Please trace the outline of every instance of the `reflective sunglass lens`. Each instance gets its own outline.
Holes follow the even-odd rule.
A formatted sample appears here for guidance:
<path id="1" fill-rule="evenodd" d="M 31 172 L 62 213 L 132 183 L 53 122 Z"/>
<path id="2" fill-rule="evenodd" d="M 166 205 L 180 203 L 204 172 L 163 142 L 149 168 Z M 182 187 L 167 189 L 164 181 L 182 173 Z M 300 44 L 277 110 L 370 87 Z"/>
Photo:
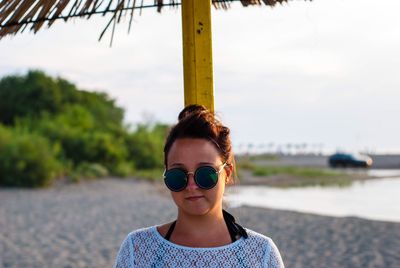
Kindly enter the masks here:
<path id="1" fill-rule="evenodd" d="M 184 189 L 186 187 L 187 183 L 187 178 L 185 172 L 179 169 L 171 169 L 165 173 L 165 183 L 168 188 L 173 191 L 180 191 Z"/>
<path id="2" fill-rule="evenodd" d="M 206 166 L 207 167 L 201 167 L 196 170 L 195 178 L 197 185 L 201 188 L 206 189 L 210 189 L 214 187 L 217 183 L 218 179 L 218 174 L 216 170 L 214 168 Z"/>

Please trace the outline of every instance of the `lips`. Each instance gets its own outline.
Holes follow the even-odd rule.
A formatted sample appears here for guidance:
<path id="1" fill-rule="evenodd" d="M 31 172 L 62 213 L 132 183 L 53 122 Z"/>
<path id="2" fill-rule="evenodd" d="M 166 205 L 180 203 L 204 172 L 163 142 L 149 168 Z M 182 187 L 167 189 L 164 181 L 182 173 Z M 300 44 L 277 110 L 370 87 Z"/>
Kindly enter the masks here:
<path id="1" fill-rule="evenodd" d="M 187 197 L 184 199 L 191 201 L 196 201 L 201 199 L 205 197 L 203 196 L 189 196 L 191 197 Z"/>

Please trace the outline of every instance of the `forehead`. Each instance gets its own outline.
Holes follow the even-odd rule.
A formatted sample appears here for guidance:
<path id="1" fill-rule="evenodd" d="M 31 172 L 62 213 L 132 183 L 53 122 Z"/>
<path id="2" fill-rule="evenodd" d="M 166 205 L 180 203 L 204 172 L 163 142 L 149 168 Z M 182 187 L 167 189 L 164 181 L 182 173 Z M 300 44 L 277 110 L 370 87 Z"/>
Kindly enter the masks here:
<path id="1" fill-rule="evenodd" d="M 172 165 L 175 163 L 189 164 L 204 163 L 217 163 L 221 161 L 221 158 L 218 151 L 215 146 L 212 142 L 205 139 L 185 138 L 177 139 L 172 145 L 168 154 L 168 165 Z"/>

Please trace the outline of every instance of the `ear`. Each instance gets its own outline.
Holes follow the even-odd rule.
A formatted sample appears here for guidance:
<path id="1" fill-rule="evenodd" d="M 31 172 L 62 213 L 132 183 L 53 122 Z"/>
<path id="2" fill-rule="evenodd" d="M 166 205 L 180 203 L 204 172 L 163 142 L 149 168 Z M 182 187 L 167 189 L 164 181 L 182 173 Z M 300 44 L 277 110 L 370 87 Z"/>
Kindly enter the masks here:
<path id="1" fill-rule="evenodd" d="M 233 181 L 233 165 L 231 164 L 227 165 L 226 165 L 224 169 L 226 174 L 225 183 L 226 184 L 231 184 Z"/>

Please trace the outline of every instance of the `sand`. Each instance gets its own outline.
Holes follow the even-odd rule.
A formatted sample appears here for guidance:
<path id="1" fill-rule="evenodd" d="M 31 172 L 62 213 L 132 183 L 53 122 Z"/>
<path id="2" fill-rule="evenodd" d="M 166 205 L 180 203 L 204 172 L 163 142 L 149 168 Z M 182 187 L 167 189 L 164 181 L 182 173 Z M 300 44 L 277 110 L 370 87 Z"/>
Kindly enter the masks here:
<path id="1" fill-rule="evenodd" d="M 163 185 L 143 181 L 111 179 L 100 180 L 70 185 L 61 185 L 47 189 L 33 190 L 0 188 L 0 267 L 112 267 L 119 247 L 126 234 L 137 228 L 160 224 L 175 219 L 176 209 Z M 338 218 L 275 210 L 245 207 L 230 210 L 244 226 L 269 236 L 274 240 L 280 250 L 286 267 L 400 267 L 400 223 L 379 222 L 354 218 Z"/>

